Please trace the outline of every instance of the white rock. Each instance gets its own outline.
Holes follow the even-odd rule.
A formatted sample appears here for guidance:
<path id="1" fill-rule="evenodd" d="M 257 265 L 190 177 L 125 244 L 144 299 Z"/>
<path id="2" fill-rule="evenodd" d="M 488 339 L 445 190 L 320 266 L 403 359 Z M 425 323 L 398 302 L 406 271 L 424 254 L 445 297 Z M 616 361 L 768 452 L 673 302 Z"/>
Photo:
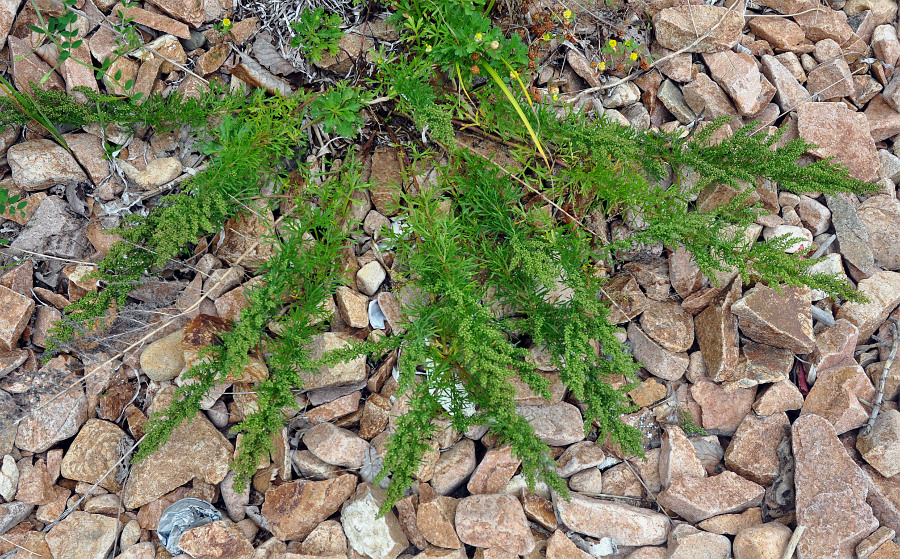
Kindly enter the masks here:
<path id="1" fill-rule="evenodd" d="M 142 371 L 154 381 L 164 381 L 174 379 L 185 368 L 184 353 L 182 342 L 184 331 L 181 329 L 152 343 L 141 352 L 140 363 Z"/>
<path id="2" fill-rule="evenodd" d="M 19 471 L 16 463 L 11 455 L 5 455 L 0 470 L 0 494 L 7 502 L 11 502 L 16 495 L 19 478 Z"/>
<path id="3" fill-rule="evenodd" d="M 135 177 L 135 181 L 142 189 L 152 189 L 163 185 L 175 179 L 182 173 L 183 167 L 181 163 L 177 158 L 168 157 L 166 158 L 158 158 L 151 161 L 144 170 L 139 172 Z"/>
<path id="4" fill-rule="evenodd" d="M 832 253 L 825 256 L 824 260 L 813 265 L 808 268 L 808 273 L 813 274 L 822 273 L 830 275 L 837 275 L 844 279 L 848 279 L 842 264 L 842 259 L 840 253 Z M 821 290 L 811 290 L 811 301 L 818 301 L 826 298 L 826 293 Z"/>
<path id="5" fill-rule="evenodd" d="M 774 228 L 765 227 L 763 231 L 764 239 L 769 242 L 772 238 L 789 235 L 797 240 L 787 248 L 785 252 L 792 254 L 806 249 L 811 245 L 813 238 L 812 234 L 806 229 L 801 227 L 789 225 L 781 225 Z"/>
<path id="6" fill-rule="evenodd" d="M 630 546 L 659 545 L 666 542 L 669 531 L 669 519 L 664 515 L 651 510 L 605 500 L 596 499 L 573 493 L 568 501 L 554 493 L 553 504 L 558 516 L 565 525 L 576 532 L 595 538 L 611 537 L 618 545 Z"/>
<path id="7" fill-rule="evenodd" d="M 880 173 L 880 177 L 888 179 L 894 183 L 900 182 L 900 158 L 886 150 L 879 150 L 878 153 L 881 164 Z"/>
<path id="8" fill-rule="evenodd" d="M 367 484 L 360 484 L 352 498 L 344 504 L 341 511 L 341 521 L 348 543 L 353 550 L 372 559 L 394 559 L 410 545 L 394 513 L 389 510 L 384 516 L 378 517 L 378 513 L 383 497 L 382 491 Z"/>
<path id="9" fill-rule="evenodd" d="M 88 181 L 87 177 L 71 155 L 63 148 L 51 140 L 40 139 L 20 143 L 10 147 L 7 153 L 7 159 L 14 183 L 19 187 L 27 191 L 41 190 L 57 184 L 68 184 Z"/>
<path id="10" fill-rule="evenodd" d="M 636 85 L 631 82 L 627 82 L 614 87 L 608 97 L 603 100 L 604 107 L 609 108 L 615 108 L 624 107 L 637 102 L 640 98 L 640 91 Z"/>
<path id="11" fill-rule="evenodd" d="M 374 295 L 387 276 L 379 262 L 375 261 L 371 261 L 358 270 L 356 278 L 356 284 L 359 291 L 369 296 Z"/>

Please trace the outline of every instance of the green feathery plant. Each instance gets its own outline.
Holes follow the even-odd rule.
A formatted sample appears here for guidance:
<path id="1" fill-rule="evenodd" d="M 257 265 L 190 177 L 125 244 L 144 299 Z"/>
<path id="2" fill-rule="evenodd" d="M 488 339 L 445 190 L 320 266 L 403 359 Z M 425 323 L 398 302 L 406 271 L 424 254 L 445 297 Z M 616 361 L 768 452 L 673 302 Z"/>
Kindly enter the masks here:
<path id="1" fill-rule="evenodd" d="M 199 411 L 201 401 L 214 384 L 229 376 L 238 377 L 249 361 L 249 352 L 266 345 L 269 377 L 255 386 L 257 408 L 232 430 L 243 434 L 232 469 L 236 472 L 238 487 L 243 486 L 256 471 L 261 459 L 274 449 L 272 438 L 284 425 L 284 410 L 297 407 L 293 391 L 303 388 L 299 370 L 314 370 L 321 362 L 312 362 L 308 353 L 313 336 L 323 331 L 323 323 L 328 317 L 323 303 L 344 283 L 339 254 L 349 238 L 349 232 L 340 226 L 353 203 L 352 194 L 366 186 L 361 179 L 361 165 L 351 154 L 339 171 L 334 172 L 319 184 L 312 180 L 305 182 L 305 187 L 293 196 L 293 212 L 279 228 L 278 236 L 273 231 L 265 241 L 273 245 L 275 254 L 261 267 L 261 284 L 248 292 L 249 307 L 242 310 L 233 328 L 220 336 L 220 344 L 209 347 L 205 359 L 185 374 L 184 378 L 197 380 L 178 388 L 171 406 L 155 415 L 145 428 L 146 437 L 135 457 L 136 461 L 148 456 L 167 440 L 172 431 Z M 326 362 L 335 362 L 335 355 L 325 355 Z M 267 328 L 276 334 L 271 337 L 266 335 Z"/>
<path id="2" fill-rule="evenodd" d="M 201 106 L 223 114 L 221 123 L 202 148 L 212 157 L 207 169 L 186 181 L 180 192 L 163 197 L 161 206 L 146 216 L 130 215 L 116 231 L 124 240 L 113 245 L 92 276 L 101 281 L 104 289 L 91 293 L 66 308 L 68 320 L 58 322 L 47 348 L 48 356 L 75 338 L 77 332 L 92 328 L 93 321 L 106 313 L 114 301 L 121 307 L 127 302 L 128 294 L 139 285 L 141 278 L 151 270 L 162 268 L 172 259 L 180 257 L 200 237 L 217 232 L 228 219 L 249 207 L 247 201 L 259 195 L 260 188 L 268 183 L 285 184 L 288 174 L 281 166 L 281 162 L 294 156 L 306 141 L 306 127 L 323 119 L 311 120 L 308 116 L 314 109 L 323 114 L 322 97 L 317 94 L 296 94 L 290 97 L 267 97 L 263 90 L 257 90 L 247 98 L 227 97 L 219 102 Z M 345 126 L 358 128 L 362 119 L 355 108 L 359 98 L 352 95 L 355 89 L 349 88 L 342 98 L 345 105 L 329 106 L 331 118 L 341 118 Z"/>
<path id="3" fill-rule="evenodd" d="M 15 124 L 22 125 L 35 119 L 53 133 L 57 127 L 81 127 L 95 123 L 113 123 L 127 127 L 148 126 L 161 133 L 186 125 L 196 128 L 204 128 L 208 125 L 207 118 L 220 113 L 236 102 L 234 97 L 226 94 L 227 87 L 211 82 L 209 90 L 204 90 L 199 99 L 185 97 L 175 92 L 166 97 L 156 93 L 139 102 L 118 96 L 101 94 L 82 86 L 74 89 L 84 95 L 86 101 L 79 101 L 64 92 L 56 91 L 43 91 L 33 83 L 31 93 L 26 95 L 16 91 L 0 77 L 0 83 L 13 92 L 12 96 L 0 97 L 0 128 Z M 62 144 L 54 133 L 54 139 Z"/>
<path id="4" fill-rule="evenodd" d="M 384 511 L 404 494 L 419 466 L 433 420 L 446 413 L 459 433 L 475 425 L 488 425 L 503 443 L 510 444 L 530 484 L 540 479 L 562 494 L 567 494 L 565 483 L 557 476 L 547 447 L 516 409 L 516 390 L 509 380 L 517 376 L 537 394 L 549 399 L 549 383 L 526 359 L 528 352 L 521 343 L 524 339 L 546 348 L 573 398 L 584 406 L 585 430 L 597 424 L 601 442 L 609 436 L 629 454 L 641 454 L 639 432 L 618 420 L 618 416 L 635 410 L 627 405 L 623 389 L 613 389 L 607 381 L 614 375 L 632 377 L 637 366 L 614 336 L 615 326 L 607 320 L 609 309 L 599 296 L 601 280 L 595 273 L 595 253 L 590 236 L 575 226 L 549 225 L 526 210 L 521 188 L 494 167 L 461 155 L 456 167 L 449 171 L 441 185 L 448 198 L 425 194 L 406 205 L 407 229 L 391 238 L 402 268 L 395 267 L 396 282 L 421 294 L 406 311 L 410 314 L 399 362 L 399 393 L 411 390 L 411 410 L 399 419 L 385 458 L 381 477 L 392 474 Z M 496 313 L 497 304 L 510 309 L 510 315 Z M 421 382 L 415 382 L 417 369 L 425 367 Z"/>
<path id="5" fill-rule="evenodd" d="M 752 123 L 715 145 L 709 140 L 723 120 L 690 137 L 628 129 L 552 103 L 533 103 L 521 78 L 529 61 L 519 35 L 508 37 L 485 16 L 493 6 L 462 0 L 396 0 L 397 16 L 411 50 L 381 63 L 384 89 L 420 130 L 446 147 L 450 161 L 435 186 L 401 197 L 404 228 L 387 236 L 394 252 L 393 287 L 407 294 L 403 329 L 378 342 L 354 344 L 313 361 L 308 350 L 315 335 L 325 329 L 323 303 L 344 279 L 337 255 L 356 226 L 345 221 L 354 190 L 363 189 L 359 163 L 349 158 L 339 173 L 291 192 L 282 163 L 303 149 L 308 125 L 321 123 L 327 132 L 351 137 L 360 129 L 360 109 L 372 98 L 344 85 L 322 93 L 270 98 L 256 92 L 247 99 L 225 97 L 205 115 L 222 117 L 204 149 L 212 156 L 208 167 L 146 217 L 133 217 L 118 231 L 126 241 L 114 246 L 96 274 L 104 287 L 68 308 L 71 321 L 55 329 L 57 348 L 77 334 L 74 325 L 101 317 L 114 301 L 122 305 L 143 275 L 183 255 L 198 238 L 218 231 L 227 219 L 246 209 L 265 183 L 295 197 L 294 212 L 267 240 L 275 249 L 236 324 L 205 352 L 205 359 L 187 374 L 197 382 L 180 387 L 172 406 L 153 417 L 136 460 L 147 456 L 198 410 L 203 397 L 215 383 L 244 368 L 252 351 L 265 354 L 270 376 L 256 386 L 259 407 L 236 428 L 243 435 L 233 467 L 244 484 L 272 447 L 272 438 L 283 426 L 283 409 L 295 406 L 294 391 L 302 388 L 300 371 L 400 348 L 398 397 L 408 398 L 410 411 L 397 418 L 378 479 L 390 478 L 383 513 L 405 494 L 436 431 L 435 420 L 445 418 L 459 433 L 483 424 L 520 459 L 529 485 L 541 480 L 565 495 L 549 450 L 517 409 L 514 377 L 543 397 L 550 398 L 549 381 L 526 360 L 531 344 L 545 349 L 584 416 L 586 434 L 596 429 L 597 441 L 615 443 L 628 455 L 642 454 L 640 434 L 619 419 L 634 409 L 624 396 L 629 387 L 612 388 L 611 377 L 632 378 L 637 366 L 618 340 L 603 296 L 604 271 L 616 266 L 629 249 L 655 243 L 688 249 L 707 278 L 725 270 L 768 285 L 806 285 L 855 302 L 863 298 L 845 281 L 807 271 L 817 261 L 784 252 L 792 241 L 784 236 L 764 243 L 745 241 L 740 231 L 752 224 L 762 209 L 749 202 L 755 186 L 766 180 L 794 193 L 866 192 L 876 187 L 856 180 L 827 160 L 801 166 L 797 160 L 813 146 L 798 138 L 776 149 L 780 135 L 752 134 Z M 453 118 L 509 145 L 517 165 L 501 168 L 455 146 Z M 603 233 L 581 225 L 590 215 L 602 224 L 621 217 L 629 223 L 630 237 L 609 242 Z M 724 185 L 735 191 L 730 202 L 698 212 L 694 199 Z M 457 91 L 437 90 L 436 72 L 456 81 Z M 677 179 L 689 170 L 698 178 L 694 185 Z M 555 207 L 554 215 L 534 211 L 533 205 Z"/>

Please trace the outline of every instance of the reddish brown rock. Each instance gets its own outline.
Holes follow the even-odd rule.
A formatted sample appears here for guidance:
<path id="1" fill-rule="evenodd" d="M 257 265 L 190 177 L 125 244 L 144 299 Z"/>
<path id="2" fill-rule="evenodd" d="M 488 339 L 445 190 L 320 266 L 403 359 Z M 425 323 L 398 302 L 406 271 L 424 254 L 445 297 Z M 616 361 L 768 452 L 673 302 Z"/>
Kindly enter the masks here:
<path id="1" fill-rule="evenodd" d="M 450 449 L 441 453 L 434 467 L 434 473 L 430 483 L 437 495 L 447 495 L 462 486 L 475 469 L 476 465 L 475 446 L 471 439 L 463 438 Z"/>
<path id="2" fill-rule="evenodd" d="M 757 116 L 773 98 L 776 92 L 775 88 L 760 72 L 755 59 L 750 55 L 727 50 L 722 52 L 717 52 L 703 55 L 703 59 L 709 68 L 711 77 L 728 93 L 739 113 L 743 116 L 750 117 Z"/>
<path id="3" fill-rule="evenodd" d="M 570 529 L 581 534 L 596 538 L 610 537 L 620 545 L 628 546 L 657 545 L 665 543 L 669 530 L 669 521 L 666 516 L 650 510 L 605 500 L 591 498 L 574 493 L 568 501 L 554 493 L 553 500 L 559 518 Z"/>
<path id="4" fill-rule="evenodd" d="M 314 408 L 305 414 L 306 420 L 315 425 L 333 421 L 357 411 L 359 407 L 360 396 L 360 392 L 356 391 Z"/>
<path id="5" fill-rule="evenodd" d="M 551 536 L 547 542 L 546 555 L 547 559 L 590 559 L 591 555 L 581 550 L 560 530 L 556 530 Z"/>
<path id="6" fill-rule="evenodd" d="M 882 410 L 878 416 L 870 433 L 858 435 L 856 446 L 863 458 L 867 462 L 882 475 L 887 478 L 900 474 L 900 412 L 894 409 Z"/>
<path id="7" fill-rule="evenodd" d="M 56 493 L 46 465 L 45 460 L 38 460 L 32 464 L 31 458 L 24 458 L 19 464 L 18 489 L 16 493 L 16 500 L 31 505 L 46 505 L 53 502 L 56 498 Z"/>
<path id="8" fill-rule="evenodd" d="M 762 524 L 762 508 L 754 507 L 747 510 L 739 514 L 726 514 L 713 517 L 698 523 L 697 527 L 703 530 L 722 535 L 736 535 L 743 530 L 747 528 Z"/>
<path id="9" fill-rule="evenodd" d="M 877 195 L 869 198 L 857 208 L 857 214 L 864 225 L 868 234 L 869 242 L 875 259 L 884 269 L 895 270 L 900 269 L 900 203 L 893 197 L 886 195 Z"/>
<path id="10" fill-rule="evenodd" d="M 747 388 L 762 384 L 779 382 L 787 379 L 794 362 L 794 355 L 792 350 L 776 348 L 766 345 L 746 341 L 741 349 L 741 355 L 732 378 L 728 379 L 727 386 L 732 387 Z"/>
<path id="11" fill-rule="evenodd" d="M 30 320 L 34 309 L 34 300 L 5 287 L 0 286 L 0 308 L 4 309 L 0 323 L 0 349 L 10 351 L 15 349 L 19 340 Z"/>
<path id="12" fill-rule="evenodd" d="M 792 530 L 779 522 L 770 522 L 745 528 L 738 532 L 733 543 L 733 550 L 735 559 L 781 559 L 784 553 L 792 534 Z"/>
<path id="13" fill-rule="evenodd" d="M 707 473 L 694 448 L 682 429 L 675 425 L 666 425 L 661 436 L 661 443 L 659 465 L 659 476 L 662 487 L 667 487 L 676 479 L 683 476 L 696 477 L 706 477 Z"/>
<path id="14" fill-rule="evenodd" d="M 738 113 L 725 91 L 706 74 L 701 73 L 692 81 L 686 84 L 683 88 L 684 99 L 691 109 L 705 120 L 714 120 L 720 116 L 739 117 Z"/>
<path id="15" fill-rule="evenodd" d="M 849 66 L 843 58 L 838 58 L 819 65 L 809 73 L 806 87 L 811 94 L 823 100 L 832 99 L 837 99 L 854 94 L 856 89 Z"/>
<path id="16" fill-rule="evenodd" d="M 418 530 L 427 541 L 433 545 L 445 548 L 460 549 L 463 545 L 456 534 L 455 525 L 455 517 L 459 500 L 452 497 L 438 496 L 428 501 L 420 504 L 417 511 L 417 524 Z"/>
<path id="17" fill-rule="evenodd" d="M 727 537 L 699 530 L 687 524 L 679 524 L 672 532 L 669 537 L 666 559 L 731 559 L 731 542 Z"/>
<path id="18" fill-rule="evenodd" d="M 783 111 L 794 109 L 804 102 L 808 102 L 811 98 L 809 92 L 801 85 L 796 76 L 775 57 L 767 54 L 762 56 L 762 70 L 764 75 L 776 87 L 776 100 Z M 769 18 L 756 18 L 760 20 Z"/>
<path id="19" fill-rule="evenodd" d="M 705 379 L 691 387 L 691 395 L 700 406 L 702 411 L 702 427 L 707 430 L 729 436 L 735 432 L 746 414 L 750 411 L 756 392 L 756 387 L 735 390 L 731 392 L 726 391 L 722 386 Z"/>
<path id="20" fill-rule="evenodd" d="M 766 388 L 755 401 L 752 408 L 755 413 L 761 416 L 766 416 L 782 412 L 800 409 L 804 401 L 803 397 L 796 385 L 789 381 L 785 380 L 771 385 Z"/>
<path id="21" fill-rule="evenodd" d="M 235 265 L 240 258 L 240 265 L 252 271 L 256 271 L 274 255 L 274 249 L 270 243 L 262 242 L 264 238 L 269 235 L 274 226 L 274 217 L 272 212 L 267 206 L 251 208 L 254 210 L 228 220 L 224 226 L 224 237 L 214 254 L 229 265 Z"/>
<path id="22" fill-rule="evenodd" d="M 553 446 L 564 446 L 578 442 L 584 439 L 584 420 L 578 408 L 566 402 L 555 403 L 536 406 L 517 406 L 517 412 L 527 419 L 534 429 L 537 436 L 546 443 Z"/>
<path id="23" fill-rule="evenodd" d="M 816 347 L 812 329 L 811 307 L 808 289 L 786 287 L 781 294 L 769 287 L 758 285 L 746 293 L 744 297 L 734 303 L 731 308 L 732 312 L 738 318 L 738 325 L 743 334 L 756 341 L 775 347 L 784 348 L 800 354 L 810 353 Z"/>
<path id="24" fill-rule="evenodd" d="M 568 486 L 571 491 L 575 491 L 588 496 L 598 496 L 604 494 L 603 479 L 602 472 L 597 468 L 590 468 L 575 474 L 568 479 Z"/>
<path id="25" fill-rule="evenodd" d="M 467 488 L 471 494 L 487 494 L 498 493 L 509 481 L 516 472 L 521 462 L 513 456 L 511 446 L 502 447 L 488 450 L 474 471 L 468 483 Z"/>
<path id="26" fill-rule="evenodd" d="M 606 455 L 599 445 L 590 441 L 583 441 L 567 447 L 565 451 L 557 458 L 557 473 L 564 478 L 569 477 L 573 474 L 588 468 L 599 466 L 606 460 Z"/>
<path id="27" fill-rule="evenodd" d="M 344 474 L 334 479 L 323 481 L 298 481 L 272 487 L 266 492 L 261 514 L 268 521 L 274 535 L 284 541 L 306 538 L 315 527 L 336 512 L 353 493 L 357 484 L 356 476 L 352 474 Z"/>
<path id="28" fill-rule="evenodd" d="M 678 304 L 672 301 L 654 301 L 647 306 L 640 319 L 640 323 L 644 332 L 664 349 L 671 352 L 685 352 L 692 346 L 694 339 L 694 326 L 693 317 Z"/>
<path id="29" fill-rule="evenodd" d="M 887 541 L 872 553 L 867 559 L 896 559 L 900 558 L 900 546 L 892 541 Z"/>
<path id="30" fill-rule="evenodd" d="M 765 488 L 745 479 L 730 471 L 726 471 L 718 475 L 710 477 L 682 477 L 677 479 L 657 497 L 660 505 L 674 512 L 689 522 L 694 523 L 722 514 L 739 512 L 761 504 L 765 493 Z"/>
<path id="31" fill-rule="evenodd" d="M 252 559 L 254 555 L 254 547 L 247 538 L 235 525 L 221 521 L 217 521 L 198 527 L 189 529 L 183 533 L 177 544 L 184 552 L 197 559 L 216 559 L 220 558 L 237 559 Z"/>
<path id="32" fill-rule="evenodd" d="M 870 181 L 876 179 L 880 163 L 876 148 L 869 129 L 868 121 L 864 115 L 850 110 L 842 103 L 829 103 L 810 102 L 801 105 L 798 109 L 798 129 L 800 137 L 818 146 L 810 152 L 820 158 L 833 157 L 835 163 L 844 165 L 852 176 L 864 181 Z"/>
<path id="33" fill-rule="evenodd" d="M 69 479 L 91 483 L 97 483 L 111 492 L 119 492 L 121 488 L 114 475 L 108 475 L 108 471 L 121 459 L 119 447 L 127 441 L 125 433 L 113 422 L 92 419 L 87 421 L 69 448 L 61 463 L 61 472 L 62 476 Z"/>
<path id="34" fill-rule="evenodd" d="M 628 325 L 627 334 L 636 360 L 640 362 L 648 372 L 656 376 L 668 380 L 676 380 L 682 377 L 689 364 L 689 358 L 686 353 L 673 353 L 663 348 L 648 336 L 644 332 L 634 321 Z"/>
<path id="35" fill-rule="evenodd" d="M 642 382 L 639 386 L 626 393 L 638 407 L 647 407 L 661 400 L 667 396 L 667 389 L 665 385 L 660 383 L 652 377 Z"/>
<path id="36" fill-rule="evenodd" d="M 763 17 L 749 19 L 748 23 L 750 28 L 758 37 L 767 41 L 775 48 L 779 48 L 786 49 L 798 44 L 805 39 L 805 35 L 802 29 L 794 22 L 786 18 Z"/>
<path id="37" fill-rule="evenodd" d="M 475 495 L 460 500 L 456 510 L 455 520 L 458 537 L 466 544 L 484 548 L 499 548 L 515 554 L 526 555 L 534 549 L 535 543 L 521 505 L 516 498 L 506 495 L 492 494 L 494 495 Z"/>
<path id="38" fill-rule="evenodd" d="M 810 5 L 801 10 L 794 16 L 794 20 L 803 30 L 806 36 L 811 42 L 816 43 L 825 39 L 833 39 L 839 46 L 852 39 L 853 29 L 848 25 L 845 13 L 828 8 Z"/>
<path id="39" fill-rule="evenodd" d="M 558 524 L 552 502 L 542 497 L 526 491 L 522 498 L 523 508 L 527 518 L 537 523 L 544 528 L 548 530 L 556 530 Z"/>
<path id="40" fill-rule="evenodd" d="M 864 113 L 868 121 L 871 137 L 876 141 L 881 141 L 900 133 L 900 113 L 890 106 L 882 95 L 878 94 L 871 99 Z"/>
<path id="41" fill-rule="evenodd" d="M 75 511 L 52 528 L 45 536 L 46 544 L 54 559 L 104 559 L 115 544 L 118 531 L 117 519 L 98 514 L 91 514 L 81 511 Z"/>
<path id="42" fill-rule="evenodd" d="M 20 93 L 30 95 L 32 91 L 32 85 L 43 91 L 65 91 L 65 84 L 60 75 L 38 56 L 31 48 L 29 42 L 10 35 L 7 42 L 12 63 L 12 80 L 15 87 Z M 44 76 L 48 77 L 43 81 Z"/>
<path id="43" fill-rule="evenodd" d="M 845 319 L 838 319 L 834 326 L 828 327 L 821 331 L 816 339 L 816 347 L 813 353 L 813 362 L 818 370 L 825 370 L 836 366 L 853 356 L 853 352 L 857 344 L 859 330 L 854 324 Z"/>
<path id="44" fill-rule="evenodd" d="M 205 22 L 206 17 L 201 0 L 171 0 L 167 1 L 159 0 L 154 0 L 149 3 L 178 20 L 183 21 L 195 29 Z"/>
<path id="45" fill-rule="evenodd" d="M 610 310 L 610 321 L 619 324 L 630 321 L 642 313 L 650 303 L 639 287 L 637 282 L 631 274 L 620 274 L 611 278 L 603 287 L 603 299 L 609 302 Z"/>
<path id="46" fill-rule="evenodd" d="M 702 287 L 704 278 L 695 262 L 691 253 L 682 247 L 677 248 L 677 249 L 670 251 L 668 257 L 669 279 L 673 288 L 680 297 L 685 298 Z"/>
<path id="47" fill-rule="evenodd" d="M 781 412 L 760 419 L 753 414 L 748 414 L 737 430 L 725 452 L 725 463 L 727 468 L 750 480 L 763 485 L 769 485 L 779 473 L 779 459 L 777 453 L 777 447 L 784 437 L 790 423 L 785 413 Z"/>
<path id="48" fill-rule="evenodd" d="M 799 559 L 842 558 L 852 558 L 857 545 L 879 525 L 866 501 L 869 490 L 866 477 L 845 451 L 832 425 L 822 417 L 815 415 L 806 415 L 797 419 L 792 426 L 792 443 L 795 462 L 796 507 L 797 523 L 806 526 L 806 530 L 799 542 L 797 551 Z"/>
<path id="49" fill-rule="evenodd" d="M 875 390 L 862 368 L 852 359 L 834 368 L 818 372 L 816 381 L 809 393 L 801 410 L 801 416 L 814 414 L 828 420 L 839 434 L 861 427 L 868 419 L 869 411 L 861 402 L 874 402 Z"/>
<path id="50" fill-rule="evenodd" d="M 303 383 L 303 387 L 308 390 L 346 385 L 365 380 L 367 375 L 366 356 L 362 356 L 330 366 L 323 365 L 316 371 L 298 371 Z M 313 336 L 310 351 L 310 360 L 319 359 L 328 351 L 349 346 L 350 342 L 346 336 L 330 332 L 323 333 Z"/>
<path id="51" fill-rule="evenodd" d="M 737 321 L 731 311 L 733 304 L 741 296 L 741 280 L 737 276 L 713 300 L 705 310 L 695 317 L 695 333 L 706 365 L 708 377 L 716 382 L 732 378 L 734 369 L 738 359 L 737 330 Z"/>
<path id="52" fill-rule="evenodd" d="M 337 427 L 330 423 L 321 423 L 304 432 L 303 442 L 316 457 L 325 462 L 337 466 L 351 468 L 358 468 L 362 466 L 370 444 L 349 430 Z"/>
<path id="53" fill-rule="evenodd" d="M 202 413 L 198 412 L 189 422 L 185 422 L 175 429 L 166 443 L 158 448 L 154 453 L 132 466 L 130 474 L 121 495 L 124 506 L 129 509 L 138 508 L 157 499 L 192 480 L 213 484 L 219 484 L 227 474 L 234 449 L 231 444 L 209 421 Z M 168 387 L 159 392 L 154 399 L 150 412 L 160 411 L 170 406 L 174 393 L 174 387 Z"/>
<path id="54" fill-rule="evenodd" d="M 671 50 L 680 50 L 684 49 L 688 52 L 711 53 L 731 49 L 738 42 L 744 22 L 738 12 L 723 7 L 705 6 L 679 6 L 662 10 L 653 17 L 653 24 L 657 39 L 662 46 Z"/>
<path id="55" fill-rule="evenodd" d="M 396 505 L 398 521 L 405 535 L 412 545 L 423 551 L 429 545 L 418 528 L 417 515 L 417 508 L 419 499 L 419 495 L 411 495 L 399 500 Z"/>
<path id="56" fill-rule="evenodd" d="M 374 392 L 367 398 L 360 421 L 359 436 L 366 440 L 370 440 L 383 431 L 387 427 L 389 420 L 389 412 L 391 408 L 390 400 Z"/>
<path id="57" fill-rule="evenodd" d="M 180 22 L 160 14 L 149 12 L 136 6 L 131 6 L 125 10 L 125 17 L 129 19 L 133 19 L 134 23 L 141 24 L 161 32 L 175 36 L 186 40 L 191 38 L 188 26 Z"/>
<path id="58" fill-rule="evenodd" d="M 874 274 L 858 283 L 857 288 L 869 301 L 865 303 L 844 303 L 835 315 L 836 319 L 844 318 L 858 327 L 859 331 L 858 341 L 861 343 L 867 341 L 879 326 L 885 321 L 888 316 L 900 303 L 900 273 L 884 271 Z"/>

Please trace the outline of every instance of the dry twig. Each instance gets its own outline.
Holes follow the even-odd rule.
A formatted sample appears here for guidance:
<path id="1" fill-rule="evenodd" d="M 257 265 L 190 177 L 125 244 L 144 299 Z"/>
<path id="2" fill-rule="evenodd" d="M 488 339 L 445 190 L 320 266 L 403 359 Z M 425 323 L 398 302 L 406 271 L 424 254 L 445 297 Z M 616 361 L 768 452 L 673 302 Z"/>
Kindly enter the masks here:
<path id="1" fill-rule="evenodd" d="M 877 394 L 871 414 L 867 423 L 860 431 L 861 436 L 869 435 L 873 429 L 875 423 L 883 403 L 885 389 L 886 379 L 896 357 L 900 343 L 900 324 L 897 319 L 891 319 L 892 322 L 890 330 L 893 338 L 891 351 L 884 365 L 879 381 L 877 389 Z"/>

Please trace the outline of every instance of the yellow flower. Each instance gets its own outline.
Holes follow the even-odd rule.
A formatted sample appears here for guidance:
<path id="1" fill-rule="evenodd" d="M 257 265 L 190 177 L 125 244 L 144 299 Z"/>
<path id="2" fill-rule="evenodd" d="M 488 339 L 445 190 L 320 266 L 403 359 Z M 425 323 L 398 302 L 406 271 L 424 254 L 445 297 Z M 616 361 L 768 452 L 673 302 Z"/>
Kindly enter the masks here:
<path id="1" fill-rule="evenodd" d="M 559 96 L 557 94 L 553 94 L 555 95 L 552 95 L 552 99 L 555 101 L 558 100 Z"/>
<path id="2" fill-rule="evenodd" d="M 550 33 L 546 32 L 542 35 L 542 40 L 546 41 L 550 41 L 551 39 Z"/>
<path id="3" fill-rule="evenodd" d="M 598 70 L 603 71 L 605 71 L 606 67 L 606 63 L 604 61 L 600 61 L 597 66 Z"/>
<path id="4" fill-rule="evenodd" d="M 426 44 L 425 47 L 425 52 L 427 53 L 431 53 L 433 49 L 431 44 Z"/>
<path id="5" fill-rule="evenodd" d="M 474 39 L 476 43 L 481 43 L 483 39 L 483 36 L 481 32 L 475 34 Z"/>
<path id="6" fill-rule="evenodd" d="M 231 27 L 232 23 L 230 19 L 228 18 L 224 18 L 222 21 L 222 23 L 223 27 L 227 28 Z"/>
<path id="7" fill-rule="evenodd" d="M 571 19 L 572 15 L 572 14 L 571 10 L 567 9 L 563 12 L 563 15 L 566 20 Z"/>
<path id="8" fill-rule="evenodd" d="M 609 42 L 608 43 L 611 48 L 615 49 L 617 45 L 617 41 L 615 40 L 609 40 Z"/>
<path id="9" fill-rule="evenodd" d="M 515 79 L 518 78 L 518 74 L 515 70 L 511 70 L 509 74 L 509 75 L 511 79 Z"/>
<path id="10" fill-rule="evenodd" d="M 636 61 L 638 59 L 638 55 L 636 52 L 632 52 L 630 56 L 630 57 L 632 61 Z"/>

